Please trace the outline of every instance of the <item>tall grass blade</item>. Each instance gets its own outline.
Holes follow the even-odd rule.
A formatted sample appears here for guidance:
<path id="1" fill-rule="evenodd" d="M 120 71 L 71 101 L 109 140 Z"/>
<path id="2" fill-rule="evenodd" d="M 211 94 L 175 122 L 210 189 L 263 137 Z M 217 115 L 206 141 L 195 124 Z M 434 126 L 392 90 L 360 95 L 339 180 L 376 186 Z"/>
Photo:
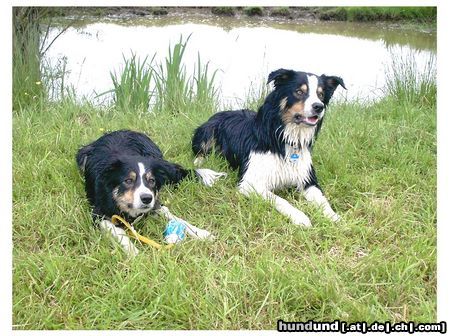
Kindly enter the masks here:
<path id="1" fill-rule="evenodd" d="M 385 95 L 394 97 L 400 102 L 407 104 L 414 104 L 435 105 L 437 89 L 436 80 L 436 58 L 432 55 L 428 58 L 423 66 L 419 65 L 413 53 L 399 56 L 391 51 L 391 62 L 386 65 L 386 78 Z"/>
<path id="2" fill-rule="evenodd" d="M 160 112 L 163 110 L 173 114 L 183 113 L 184 108 L 190 100 L 192 95 L 192 91 L 187 78 L 186 68 L 182 63 L 183 56 L 190 37 L 190 35 L 184 42 L 182 35 L 179 41 L 173 48 L 169 45 L 169 55 L 165 59 L 164 65 L 161 63 L 157 69 L 157 75 L 155 76 L 157 97 L 155 109 Z"/>
<path id="3" fill-rule="evenodd" d="M 147 56 L 142 60 L 133 53 L 128 60 L 123 54 L 123 59 L 124 63 L 123 67 L 119 73 L 115 71 L 110 73 L 110 76 L 113 83 L 113 99 L 116 109 L 121 110 L 137 110 L 146 111 L 149 109 L 151 97 L 150 87 L 153 77 L 154 71 L 151 65 L 155 56 L 149 61 Z"/>

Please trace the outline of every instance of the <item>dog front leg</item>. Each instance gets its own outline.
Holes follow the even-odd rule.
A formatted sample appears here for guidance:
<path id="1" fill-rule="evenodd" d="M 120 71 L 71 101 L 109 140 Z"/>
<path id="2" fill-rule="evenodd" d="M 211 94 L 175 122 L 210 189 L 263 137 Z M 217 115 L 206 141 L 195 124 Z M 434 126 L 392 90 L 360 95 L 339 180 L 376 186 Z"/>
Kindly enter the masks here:
<path id="1" fill-rule="evenodd" d="M 334 212 L 329 203 L 327 199 L 322 192 L 317 186 L 310 186 L 303 191 L 303 194 L 306 200 L 318 206 L 322 209 L 324 215 L 328 218 L 335 222 L 340 221 L 340 216 Z"/>
<path id="2" fill-rule="evenodd" d="M 137 248 L 135 247 L 133 243 L 129 237 L 123 229 L 114 225 L 111 221 L 105 219 L 100 221 L 99 225 L 102 230 L 109 233 L 113 237 L 119 242 L 122 248 L 127 254 L 131 256 L 135 256 L 139 253 Z"/>
<path id="3" fill-rule="evenodd" d="M 245 195 L 248 196 L 251 191 L 256 193 L 275 205 L 276 210 L 288 217 L 294 224 L 309 227 L 311 226 L 311 222 L 309 218 L 301 211 L 293 206 L 286 200 L 276 195 L 272 192 L 268 190 L 259 190 L 253 189 L 249 190 L 240 186 L 239 191 Z"/>
<path id="4" fill-rule="evenodd" d="M 184 224 L 186 228 L 186 233 L 190 235 L 192 237 L 196 239 L 204 239 L 208 238 L 210 239 L 214 239 L 214 237 L 211 233 L 206 230 L 200 229 L 184 220 L 178 217 L 174 216 L 166 206 L 161 206 L 158 210 L 154 211 L 159 215 L 162 216 L 168 220 L 175 220 Z"/>

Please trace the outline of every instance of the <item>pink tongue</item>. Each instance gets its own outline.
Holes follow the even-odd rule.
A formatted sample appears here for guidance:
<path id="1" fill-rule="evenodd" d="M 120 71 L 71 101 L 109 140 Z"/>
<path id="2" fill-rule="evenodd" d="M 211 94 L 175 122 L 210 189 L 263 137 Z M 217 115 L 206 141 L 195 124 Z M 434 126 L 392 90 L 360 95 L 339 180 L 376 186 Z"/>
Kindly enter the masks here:
<path id="1" fill-rule="evenodd" d="M 307 120 L 308 122 L 313 123 L 317 122 L 318 118 L 316 117 L 308 117 Z"/>

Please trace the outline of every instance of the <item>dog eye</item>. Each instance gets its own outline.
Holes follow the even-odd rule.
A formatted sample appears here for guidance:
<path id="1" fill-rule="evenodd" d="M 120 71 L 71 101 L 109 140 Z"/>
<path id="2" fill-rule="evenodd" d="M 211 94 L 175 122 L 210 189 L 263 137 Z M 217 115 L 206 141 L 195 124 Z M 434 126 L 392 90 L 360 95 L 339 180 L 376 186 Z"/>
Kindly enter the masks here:
<path id="1" fill-rule="evenodd" d="M 148 178 L 148 180 L 147 180 L 149 184 L 154 184 L 155 183 L 155 179 L 153 178 Z"/>
<path id="2" fill-rule="evenodd" d="M 128 178 L 124 180 L 125 184 L 132 184 L 133 183 L 133 179 L 129 178 Z"/>
<path id="3" fill-rule="evenodd" d="M 306 93 L 301 90 L 302 89 L 297 89 L 299 90 L 296 90 L 296 94 L 300 95 L 301 96 L 305 94 Z"/>
<path id="4" fill-rule="evenodd" d="M 318 94 L 317 94 L 319 99 L 323 99 L 324 95 L 324 93 L 322 92 L 318 92 Z"/>

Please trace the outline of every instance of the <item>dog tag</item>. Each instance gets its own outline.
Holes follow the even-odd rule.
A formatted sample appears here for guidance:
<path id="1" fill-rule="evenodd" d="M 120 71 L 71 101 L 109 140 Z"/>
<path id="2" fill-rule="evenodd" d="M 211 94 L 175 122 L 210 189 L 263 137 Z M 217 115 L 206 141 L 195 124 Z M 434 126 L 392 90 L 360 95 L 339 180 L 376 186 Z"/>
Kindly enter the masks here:
<path id="1" fill-rule="evenodd" d="M 295 153 L 292 153 L 290 156 L 290 158 L 291 162 L 296 163 L 300 156 L 298 155 L 300 154 Z"/>

